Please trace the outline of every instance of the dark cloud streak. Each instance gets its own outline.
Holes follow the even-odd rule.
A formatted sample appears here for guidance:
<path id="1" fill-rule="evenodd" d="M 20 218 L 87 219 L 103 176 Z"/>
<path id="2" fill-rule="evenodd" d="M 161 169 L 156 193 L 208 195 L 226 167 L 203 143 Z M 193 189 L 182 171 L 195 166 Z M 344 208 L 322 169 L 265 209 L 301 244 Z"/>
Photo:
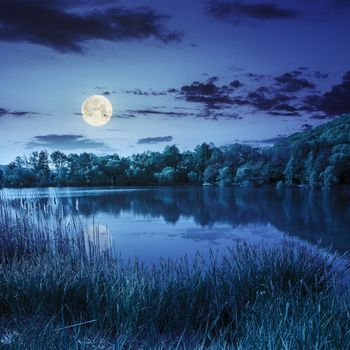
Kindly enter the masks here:
<path id="1" fill-rule="evenodd" d="M 25 117 L 34 115 L 38 115 L 40 113 L 29 111 L 12 111 L 8 109 L 4 108 L 0 108 L 0 117 L 7 116 L 21 117 Z"/>
<path id="2" fill-rule="evenodd" d="M 161 137 L 150 137 L 139 139 L 137 143 L 140 144 L 154 144 L 167 142 L 171 142 L 173 139 L 173 137 L 171 136 L 163 136 Z"/>
<path id="3" fill-rule="evenodd" d="M 59 149 L 63 150 L 86 149 L 91 149 L 108 150 L 109 148 L 105 143 L 98 141 L 86 138 L 82 135 L 66 134 L 61 135 L 57 134 L 51 134 L 47 135 L 43 135 L 35 136 L 33 140 L 27 143 L 27 148 L 40 148 Z"/>
<path id="4" fill-rule="evenodd" d="M 162 96 L 167 94 L 167 92 L 161 91 L 155 91 L 151 90 L 147 91 L 144 91 L 140 89 L 134 89 L 132 90 L 124 90 L 123 92 L 126 94 L 128 94 L 140 96 Z"/>
<path id="5" fill-rule="evenodd" d="M 232 0 L 230 1 L 211 1 L 209 5 L 209 14 L 221 20 L 231 21 L 236 24 L 244 23 L 252 20 L 259 21 L 292 19 L 299 17 L 301 13 L 297 10 L 288 8 L 284 8 L 272 3 L 249 4 L 238 0 Z"/>
<path id="6" fill-rule="evenodd" d="M 179 112 L 166 111 L 150 109 L 140 109 L 136 110 L 127 110 L 127 113 L 142 115 L 146 116 L 147 115 L 160 115 L 174 117 L 183 117 L 193 115 L 193 113 Z"/>

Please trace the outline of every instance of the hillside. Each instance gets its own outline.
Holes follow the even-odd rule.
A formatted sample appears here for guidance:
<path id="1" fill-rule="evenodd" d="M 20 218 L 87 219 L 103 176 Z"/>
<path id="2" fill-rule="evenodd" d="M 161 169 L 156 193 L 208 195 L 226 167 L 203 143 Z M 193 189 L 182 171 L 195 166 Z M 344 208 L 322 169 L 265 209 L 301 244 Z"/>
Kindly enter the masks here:
<path id="1" fill-rule="evenodd" d="M 350 183 L 350 115 L 346 115 L 307 131 L 291 135 L 280 141 L 266 152 L 268 160 L 264 168 L 266 174 L 268 178 L 267 182 L 275 182 L 280 181 L 288 185 L 298 184 L 302 184 L 313 187 L 328 187 L 334 185 Z"/>
<path id="2" fill-rule="evenodd" d="M 329 122 L 313 128 L 310 130 L 298 133 L 293 134 L 283 139 L 275 144 L 274 148 L 284 147 L 288 145 L 291 145 L 302 140 L 305 142 L 311 142 L 315 141 L 320 142 L 328 142 L 333 144 L 346 143 L 350 143 L 350 114 L 345 116 L 335 119 Z"/>

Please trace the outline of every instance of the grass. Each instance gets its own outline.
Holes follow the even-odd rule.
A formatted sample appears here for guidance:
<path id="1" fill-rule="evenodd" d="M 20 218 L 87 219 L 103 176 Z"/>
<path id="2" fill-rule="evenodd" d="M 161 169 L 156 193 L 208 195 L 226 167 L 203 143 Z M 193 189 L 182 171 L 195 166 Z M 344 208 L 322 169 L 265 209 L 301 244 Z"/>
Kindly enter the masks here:
<path id="1" fill-rule="evenodd" d="M 50 209 L 41 207 L 35 210 L 26 204 L 13 210 L 9 201 L 0 200 L 0 348 L 7 349 L 292 349 L 350 349 L 350 325 L 348 297 L 348 288 L 338 289 L 341 276 L 334 270 L 333 261 L 320 250 L 286 241 L 282 246 L 266 248 L 241 244 L 229 249 L 221 260 L 212 255 L 205 261 L 199 254 L 192 262 L 184 258 L 179 261 L 161 260 L 157 266 L 147 266 L 136 260 L 125 263 L 98 249 L 98 243 L 86 239 L 83 225 L 74 219 L 68 223 L 56 211 L 50 214 Z"/>

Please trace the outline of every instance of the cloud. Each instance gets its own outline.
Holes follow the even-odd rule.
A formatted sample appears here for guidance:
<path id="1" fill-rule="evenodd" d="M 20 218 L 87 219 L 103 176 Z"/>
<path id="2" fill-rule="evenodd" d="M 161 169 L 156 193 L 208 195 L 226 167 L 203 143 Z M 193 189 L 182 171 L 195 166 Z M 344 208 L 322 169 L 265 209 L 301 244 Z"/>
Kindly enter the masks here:
<path id="1" fill-rule="evenodd" d="M 174 139 L 173 138 L 172 136 L 164 136 L 162 137 L 150 137 L 139 139 L 137 143 L 140 144 L 153 144 L 166 142 L 170 142 Z"/>
<path id="2" fill-rule="evenodd" d="M 196 116 L 204 118 L 218 119 L 225 118 L 236 118 L 248 113 L 261 112 L 267 115 L 276 116 L 298 117 L 302 115 L 311 119 L 325 119 L 331 116 L 350 113 L 350 71 L 343 76 L 341 83 L 333 86 L 329 91 L 322 95 L 316 90 L 316 82 L 327 79 L 330 74 L 311 70 L 306 67 L 299 68 L 276 76 L 242 72 L 240 80 L 236 79 L 226 85 L 219 85 L 217 77 L 213 77 L 203 82 L 195 81 L 178 89 L 170 89 L 177 99 L 182 99 L 188 102 L 195 102 L 200 104 Z M 160 110 L 156 112 L 157 114 L 161 114 Z"/>
<path id="3" fill-rule="evenodd" d="M 313 126 L 307 123 L 303 124 L 301 127 L 302 131 L 308 131 L 312 129 L 313 127 Z"/>
<path id="4" fill-rule="evenodd" d="M 78 135 L 62 134 L 63 135 L 55 134 L 51 134 L 47 135 L 43 135 L 35 136 L 33 140 L 27 143 L 27 148 L 44 148 L 65 150 L 82 149 L 92 149 L 107 150 L 110 148 L 104 143 L 99 141 L 86 138 L 82 135 Z"/>
<path id="5" fill-rule="evenodd" d="M 129 94 L 141 96 L 159 96 L 166 95 L 167 93 L 163 91 L 154 91 L 152 90 L 144 91 L 140 89 L 135 89 L 131 90 L 124 90 L 123 92 L 127 94 Z"/>
<path id="6" fill-rule="evenodd" d="M 285 112 L 281 112 L 269 111 L 269 114 L 273 116 L 278 116 L 278 117 L 282 116 L 295 117 L 301 116 L 302 115 L 298 112 L 291 112 L 289 113 Z"/>
<path id="7" fill-rule="evenodd" d="M 292 71 L 294 72 L 289 72 L 276 77 L 275 79 L 281 87 L 281 90 L 287 92 L 297 92 L 304 89 L 314 89 L 316 85 L 303 78 L 297 78 L 303 73 L 299 71 Z"/>
<path id="8" fill-rule="evenodd" d="M 180 39 L 181 35 L 176 32 L 167 30 L 164 25 L 164 21 L 168 20 L 168 16 L 162 15 L 148 8 L 133 9 L 127 9 L 118 5 L 107 8 L 79 12 L 73 12 L 67 3 L 56 1 L 47 1 L 25 0 L 18 1 L 2 0 L 1 4 L 0 19 L 0 41 L 15 42 L 27 42 L 46 46 L 62 52 L 84 52 L 84 42 L 91 40 L 105 40 L 115 42 L 129 40 L 140 40 L 150 38 L 154 38 L 164 43 Z"/>
<path id="9" fill-rule="evenodd" d="M 292 97 L 285 94 L 280 93 L 279 91 L 275 92 L 270 96 L 267 92 L 270 91 L 265 87 L 261 87 L 250 93 L 248 95 L 246 104 L 249 104 L 259 110 L 264 111 L 269 111 L 274 110 L 276 115 L 276 111 L 289 112 L 296 112 L 297 109 L 286 102 L 292 101 Z"/>
<path id="10" fill-rule="evenodd" d="M 257 81 L 264 79 L 266 76 L 263 74 L 258 74 L 250 72 L 251 73 L 246 73 L 245 75 L 249 78 L 254 80 Z"/>
<path id="11" fill-rule="evenodd" d="M 329 74 L 316 70 L 312 70 L 306 67 L 297 67 L 299 68 L 274 76 L 267 74 L 259 74 L 243 71 L 239 74 L 233 75 L 236 79 L 225 85 L 219 84 L 216 76 L 203 81 L 195 81 L 178 89 L 172 88 L 170 93 L 174 93 L 177 99 L 182 99 L 188 102 L 195 102 L 202 105 L 196 108 L 198 117 L 216 119 L 244 117 L 245 114 L 260 112 L 270 116 L 296 117 L 300 116 L 311 117 L 317 113 L 317 118 L 321 117 L 323 113 L 335 113 L 335 109 L 340 110 L 344 113 L 349 112 L 349 87 L 350 73 L 344 77 L 342 84 L 337 85 L 327 94 L 323 96 L 318 94 L 316 83 L 329 77 Z"/>
<path id="12" fill-rule="evenodd" d="M 318 79 L 326 79 L 330 76 L 329 75 L 328 73 L 323 73 L 319 71 L 317 71 L 314 73 L 314 77 Z"/>
<path id="13" fill-rule="evenodd" d="M 30 111 L 12 111 L 10 114 L 13 116 L 20 117 L 34 115 L 38 115 L 38 113 Z"/>
<path id="14" fill-rule="evenodd" d="M 131 119 L 136 118 L 136 115 L 129 113 L 129 111 L 126 112 L 128 113 L 119 113 L 115 115 L 113 115 L 113 118 L 122 119 Z"/>
<path id="15" fill-rule="evenodd" d="M 346 113 L 350 113 L 350 70 L 344 74 L 341 83 L 333 86 L 329 91 L 322 95 L 310 95 L 305 98 L 305 108 L 311 111 L 323 112 L 327 114 L 332 116 L 345 114 Z"/>
<path id="16" fill-rule="evenodd" d="M 175 117 L 183 117 L 193 115 L 193 113 L 181 112 L 166 111 L 150 109 L 138 109 L 136 110 L 127 110 L 127 114 L 128 113 L 132 115 L 136 114 L 145 115 L 161 115 Z"/>
<path id="17" fill-rule="evenodd" d="M 243 86 L 244 85 L 241 81 L 237 80 L 232 81 L 229 85 L 230 85 L 230 87 L 237 89 Z"/>
<path id="18" fill-rule="evenodd" d="M 37 115 L 40 113 L 29 111 L 12 111 L 8 109 L 4 108 L 0 108 L 0 117 L 5 116 L 23 117 L 26 116 Z"/>
<path id="19" fill-rule="evenodd" d="M 350 0 L 304 0 L 293 2 L 289 2 L 273 0 L 245 0 L 206 0 L 208 14 L 220 20 L 230 22 L 236 25 L 270 21 L 299 19 L 308 21 L 311 19 L 325 20 L 327 18 L 335 18 L 341 16 L 348 16 L 348 11 L 350 7 Z M 284 6 L 288 2 L 293 5 Z"/>
<path id="20" fill-rule="evenodd" d="M 224 119 L 242 119 L 244 118 L 240 115 L 236 113 L 233 113 L 231 109 L 229 112 L 218 112 L 209 108 L 210 109 L 206 108 L 205 109 L 198 113 L 196 116 L 197 117 L 205 119 L 215 120 L 216 121 Z"/>
<path id="21" fill-rule="evenodd" d="M 178 97 L 176 98 L 184 99 L 188 102 L 194 102 L 204 104 L 204 111 L 198 115 L 207 118 L 214 115 L 213 110 L 236 107 L 249 107 L 275 115 L 282 115 L 297 116 L 299 108 L 291 103 L 298 98 L 293 94 L 307 87 L 314 87 L 314 85 L 301 77 L 300 76 L 304 73 L 298 70 L 281 75 L 269 82 L 269 87 L 262 85 L 259 86 L 261 79 L 271 79 L 270 76 L 252 73 L 244 74 L 249 79 L 253 79 L 254 83 L 247 85 L 236 79 L 227 85 L 217 85 L 217 77 L 210 78 L 205 82 L 200 82 L 196 81 L 189 85 L 184 85 L 177 91 Z M 223 117 L 228 117 L 228 113 L 216 113 L 214 118 Z M 238 90 L 244 85 L 245 89 Z"/>
<path id="22" fill-rule="evenodd" d="M 111 95 L 116 93 L 116 92 L 114 89 L 113 91 L 109 89 L 107 88 L 109 87 L 100 87 L 98 86 L 93 89 L 98 90 L 98 94 L 104 96 L 111 96 Z"/>
<path id="23" fill-rule="evenodd" d="M 0 117 L 3 116 L 11 114 L 10 113 L 10 111 L 9 110 L 4 108 L 0 108 Z"/>
<path id="24" fill-rule="evenodd" d="M 275 110 L 279 111 L 292 112 L 296 112 L 298 109 L 295 107 L 285 103 L 281 103 L 281 104 L 276 105 L 272 108 Z"/>
<path id="25" fill-rule="evenodd" d="M 319 105 L 321 110 L 331 115 L 338 115 L 346 113 L 350 113 L 350 71 L 348 71 L 343 77 L 342 83 L 333 86 L 330 91 L 324 94 L 320 100 L 320 104 Z"/>
<path id="26" fill-rule="evenodd" d="M 235 79 L 230 81 L 226 84 L 220 84 L 218 76 L 213 76 L 203 81 L 194 81 L 179 88 L 168 88 L 165 93 L 172 94 L 176 99 L 197 104 L 191 112 L 162 110 L 162 108 L 152 107 L 145 109 L 126 110 L 123 117 L 131 117 L 153 115 L 177 117 L 196 116 L 200 118 L 219 120 L 224 118 L 237 119 L 243 118 L 246 113 L 262 112 L 267 115 L 295 117 L 305 115 L 312 116 L 311 112 L 317 112 L 318 116 L 322 110 L 316 105 L 321 103 L 321 96 L 316 94 L 307 96 L 306 94 L 312 92 L 317 93 L 315 81 L 328 78 L 328 74 L 323 72 L 310 70 L 306 67 L 299 67 L 294 70 L 282 73 L 276 76 L 265 74 L 248 73 L 242 72 L 238 75 L 234 75 Z M 130 93 L 142 95 L 154 94 L 152 90 L 145 91 L 137 89 L 126 91 Z M 342 86 L 346 86 L 348 78 L 344 77 L 344 82 Z"/>
<path id="27" fill-rule="evenodd" d="M 231 91 L 230 87 L 224 86 L 221 87 L 215 84 L 211 78 L 207 82 L 203 83 L 196 81 L 189 85 L 185 85 L 181 87 L 180 92 L 180 97 L 184 98 L 188 102 L 204 103 L 207 108 L 218 108 L 222 105 L 229 105 L 233 103 L 232 98 L 228 95 Z"/>
<path id="28" fill-rule="evenodd" d="M 237 0 L 232 0 L 230 1 L 211 1 L 209 7 L 209 14 L 219 19 L 234 22 L 232 23 L 239 24 L 251 21 L 257 21 L 280 20 L 291 19 L 299 17 L 301 13 L 298 10 L 282 7 L 275 4 L 271 3 L 249 4 L 243 1 Z"/>

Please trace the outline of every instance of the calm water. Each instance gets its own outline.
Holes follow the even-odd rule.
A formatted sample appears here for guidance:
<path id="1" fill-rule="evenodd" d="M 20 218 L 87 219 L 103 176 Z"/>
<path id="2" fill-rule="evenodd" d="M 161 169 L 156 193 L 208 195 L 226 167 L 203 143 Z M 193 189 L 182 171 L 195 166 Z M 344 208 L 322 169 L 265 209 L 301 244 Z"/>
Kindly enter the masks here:
<path id="1" fill-rule="evenodd" d="M 242 188 L 182 187 L 178 188 L 120 188 L 108 189 L 82 188 L 5 190 L 1 191 L 17 206 L 19 202 L 18 198 L 28 197 L 42 204 L 52 203 L 59 208 L 63 208 L 64 215 L 80 217 L 86 225 L 88 233 L 93 227 L 98 227 L 105 246 L 110 246 L 124 258 L 132 258 L 137 256 L 147 261 L 156 261 L 160 256 L 173 258 L 187 254 L 191 255 L 198 251 L 207 252 L 209 247 L 220 252 L 238 241 L 249 241 L 266 244 L 273 244 L 283 239 L 287 235 L 313 243 L 319 243 L 325 247 L 331 247 L 339 252 L 350 251 L 350 193 L 348 189 L 342 189 L 326 191 L 302 189 L 278 189 L 266 188 L 256 189 Z"/>

